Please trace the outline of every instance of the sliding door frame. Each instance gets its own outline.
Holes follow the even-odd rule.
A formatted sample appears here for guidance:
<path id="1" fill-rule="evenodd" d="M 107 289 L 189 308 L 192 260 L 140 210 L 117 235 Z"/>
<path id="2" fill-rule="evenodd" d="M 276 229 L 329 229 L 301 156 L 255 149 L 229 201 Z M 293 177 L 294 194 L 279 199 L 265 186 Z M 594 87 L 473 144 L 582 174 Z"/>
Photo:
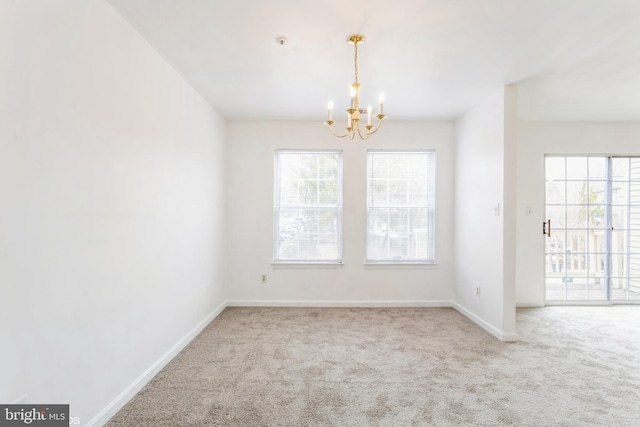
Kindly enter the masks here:
<path id="1" fill-rule="evenodd" d="M 578 235 L 584 230 L 587 237 L 585 242 L 586 250 L 584 254 L 580 254 L 587 269 L 585 279 L 585 300 L 572 300 L 568 299 L 568 283 L 573 280 L 568 274 L 568 261 L 572 259 L 571 251 L 564 247 L 564 252 L 550 252 L 547 241 L 551 236 L 545 235 L 544 253 L 542 267 L 544 272 L 543 289 L 545 305 L 635 305 L 640 304 L 640 300 L 631 300 L 613 299 L 612 287 L 614 276 L 612 272 L 612 259 L 614 255 L 630 258 L 631 254 L 630 243 L 631 221 L 627 218 L 626 252 L 620 253 L 614 252 L 612 244 L 613 226 L 613 188 L 614 182 L 613 169 L 614 159 L 618 158 L 627 159 L 640 159 L 639 155 L 585 154 L 552 154 L 545 154 L 544 159 L 545 168 L 544 173 L 544 204 L 545 222 L 549 217 L 549 203 L 547 189 L 548 177 L 547 158 L 565 158 L 565 168 L 567 164 L 566 159 L 571 158 L 599 158 L 606 159 L 604 179 L 600 177 L 591 177 L 589 172 L 584 179 L 585 185 L 588 189 L 584 208 L 588 211 L 584 228 L 569 227 L 569 219 L 568 207 L 573 205 L 568 202 L 568 182 L 572 182 L 568 177 L 569 171 L 565 169 L 564 174 L 564 192 L 565 221 L 562 229 L 566 237 L 561 241 L 565 247 L 569 245 L 568 236 L 571 229 Z M 548 261 L 554 257 L 561 258 L 560 268 L 564 267 L 565 275 L 561 276 L 565 287 L 565 299 L 548 299 Z M 591 227 L 591 207 L 590 194 L 592 182 L 604 182 L 604 201 L 592 204 L 596 207 L 604 203 L 603 222 L 603 227 Z M 603 259 L 604 299 L 598 300 L 589 300 L 589 287 L 591 278 L 590 263 L 597 263 L 601 254 Z M 627 258 L 624 269 L 624 278 L 616 274 L 615 279 L 624 279 L 627 287 L 627 299 L 631 288 L 631 280 L 630 263 Z M 590 233 L 594 233 L 593 243 L 598 246 L 595 237 L 595 232 L 603 233 L 604 239 L 603 245 L 604 253 L 598 253 L 598 247 L 592 248 Z M 628 216 L 633 206 L 629 196 L 627 202 L 627 212 Z M 630 174 L 628 178 L 629 186 L 633 183 Z M 598 279 L 598 275 L 594 274 L 593 279 Z M 553 222 L 550 227 L 553 234 Z"/>

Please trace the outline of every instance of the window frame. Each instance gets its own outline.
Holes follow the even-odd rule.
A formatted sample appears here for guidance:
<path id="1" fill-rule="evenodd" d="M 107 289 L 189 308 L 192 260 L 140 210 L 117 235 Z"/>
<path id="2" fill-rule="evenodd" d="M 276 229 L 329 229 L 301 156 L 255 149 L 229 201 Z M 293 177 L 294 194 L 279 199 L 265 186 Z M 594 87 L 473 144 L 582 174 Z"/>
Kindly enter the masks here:
<path id="1" fill-rule="evenodd" d="M 365 252 L 365 264 L 373 267 L 377 265 L 379 266 L 390 265 L 399 267 L 404 266 L 408 267 L 415 266 L 434 266 L 437 264 L 435 251 L 436 229 L 435 225 L 436 207 L 436 149 L 368 149 L 366 159 L 366 182 L 365 231 L 366 235 Z M 427 201 L 426 205 L 421 207 L 427 209 L 427 256 L 423 258 L 397 259 L 375 259 L 370 256 L 370 235 L 369 224 L 372 205 L 372 177 L 371 164 L 372 156 L 377 154 L 412 154 L 427 155 L 428 168 L 427 183 Z M 418 206 L 407 206 L 403 209 L 418 208 Z"/>
<path id="2" fill-rule="evenodd" d="M 285 265 L 303 267 L 306 265 L 311 266 L 339 266 L 343 265 L 343 188 L 343 149 L 277 149 L 274 151 L 273 220 L 273 234 L 272 232 L 273 259 L 272 263 L 274 266 Z M 336 233 L 338 242 L 337 247 L 337 259 L 285 259 L 279 258 L 279 249 L 280 211 L 282 207 L 279 203 L 280 193 L 280 154 L 333 154 L 337 155 L 337 204 L 335 207 L 337 210 L 337 216 Z"/>

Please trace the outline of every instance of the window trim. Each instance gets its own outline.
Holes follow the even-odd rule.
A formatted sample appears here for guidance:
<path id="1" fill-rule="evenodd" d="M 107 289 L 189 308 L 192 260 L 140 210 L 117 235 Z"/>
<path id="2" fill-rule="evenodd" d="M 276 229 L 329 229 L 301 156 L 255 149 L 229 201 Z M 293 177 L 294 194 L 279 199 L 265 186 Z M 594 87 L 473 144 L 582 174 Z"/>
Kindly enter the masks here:
<path id="1" fill-rule="evenodd" d="M 437 265 L 436 256 L 436 153 L 436 149 L 368 149 L 366 157 L 365 222 L 365 259 L 364 264 L 366 268 L 429 268 Z M 370 164 L 369 160 L 371 154 L 430 154 L 429 160 L 430 168 L 428 178 L 428 185 L 431 186 L 431 195 L 428 206 L 430 210 L 427 220 L 429 232 L 429 238 L 427 250 L 433 257 L 424 259 L 410 259 L 398 260 L 388 259 L 378 260 L 369 258 L 369 221 L 370 187 L 371 183 L 370 174 Z"/>
<path id="2" fill-rule="evenodd" d="M 343 264 L 343 188 L 343 149 L 274 149 L 273 202 L 273 222 L 272 245 L 272 267 L 279 266 L 297 268 L 318 268 L 322 267 L 326 268 L 341 267 Z M 320 259 L 316 260 L 302 259 L 297 260 L 281 259 L 277 257 L 279 247 L 278 243 L 279 217 L 279 212 L 280 208 L 279 203 L 280 187 L 279 183 L 280 159 L 279 155 L 284 153 L 289 154 L 336 154 L 338 158 L 337 190 L 338 194 L 337 213 L 338 222 L 336 231 L 338 240 L 337 255 L 337 259 L 333 260 L 326 260 Z"/>

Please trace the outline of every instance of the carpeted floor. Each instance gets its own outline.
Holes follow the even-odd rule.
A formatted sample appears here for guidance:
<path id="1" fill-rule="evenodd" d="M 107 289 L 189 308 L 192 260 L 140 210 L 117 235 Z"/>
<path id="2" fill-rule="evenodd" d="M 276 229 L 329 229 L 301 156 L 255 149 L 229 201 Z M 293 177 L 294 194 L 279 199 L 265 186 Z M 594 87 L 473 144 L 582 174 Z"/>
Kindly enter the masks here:
<path id="1" fill-rule="evenodd" d="M 517 319 L 521 342 L 508 344 L 499 341 L 453 309 L 441 308 L 227 308 L 106 425 L 110 427 L 177 426 L 514 426 L 640 426 L 640 307 L 550 307 L 541 309 L 519 309 Z"/>

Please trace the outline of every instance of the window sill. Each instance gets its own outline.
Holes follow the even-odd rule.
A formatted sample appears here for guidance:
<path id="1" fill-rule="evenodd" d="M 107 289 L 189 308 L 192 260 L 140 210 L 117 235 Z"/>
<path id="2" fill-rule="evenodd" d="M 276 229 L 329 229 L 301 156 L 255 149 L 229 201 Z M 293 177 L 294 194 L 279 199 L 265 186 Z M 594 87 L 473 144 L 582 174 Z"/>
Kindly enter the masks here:
<path id="1" fill-rule="evenodd" d="M 343 268 L 344 264 L 341 262 L 272 262 L 271 264 L 272 268 L 281 269 L 336 269 Z"/>
<path id="2" fill-rule="evenodd" d="M 364 265 L 366 269 L 430 269 L 437 268 L 438 263 L 434 261 L 430 262 L 397 262 L 389 261 L 375 262 L 365 261 Z"/>

